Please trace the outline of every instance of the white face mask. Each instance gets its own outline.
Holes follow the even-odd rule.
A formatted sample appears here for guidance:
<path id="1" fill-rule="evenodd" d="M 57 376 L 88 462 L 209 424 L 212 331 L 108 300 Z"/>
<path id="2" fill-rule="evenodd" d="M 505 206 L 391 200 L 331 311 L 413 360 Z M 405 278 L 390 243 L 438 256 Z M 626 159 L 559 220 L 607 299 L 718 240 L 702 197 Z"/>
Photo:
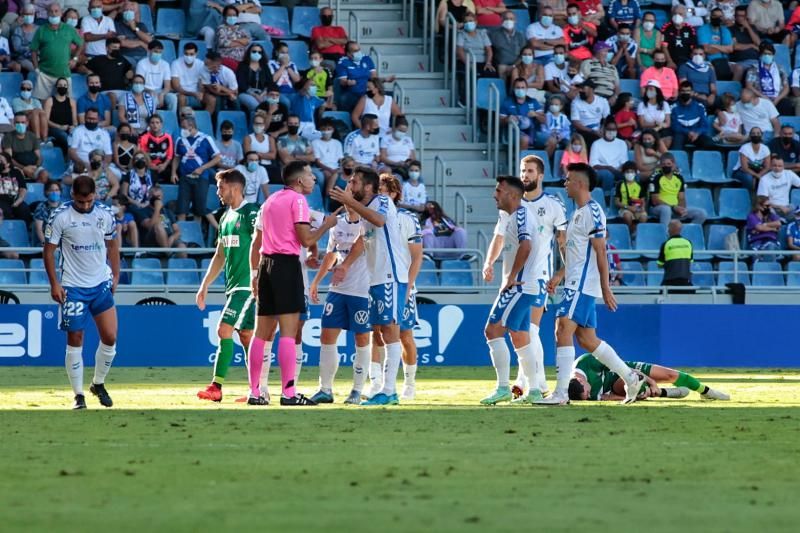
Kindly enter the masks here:
<path id="1" fill-rule="evenodd" d="M 682 25 L 684 21 L 684 17 L 683 16 L 679 14 L 675 14 L 672 18 L 672 22 L 676 25 L 678 26 Z"/>
<path id="2" fill-rule="evenodd" d="M 582 145 L 580 144 L 572 144 L 571 147 L 574 153 L 580 153 L 582 150 Z"/>
<path id="3" fill-rule="evenodd" d="M 333 132 L 333 130 L 322 130 L 321 132 L 322 136 L 324 139 L 328 139 L 332 138 Z"/>
<path id="4" fill-rule="evenodd" d="M 561 105 L 559 104 L 551 104 L 549 107 L 551 113 L 555 114 L 561 111 Z"/>
<path id="5" fill-rule="evenodd" d="M 653 30 L 655 25 L 654 22 L 650 21 L 644 21 L 642 25 L 644 30 L 649 32 Z"/>
<path id="6" fill-rule="evenodd" d="M 656 98 L 657 94 L 655 90 L 653 89 L 648 89 L 646 92 L 646 96 L 651 99 Z"/>
<path id="7" fill-rule="evenodd" d="M 393 137 L 398 141 L 403 139 L 406 135 L 406 133 L 402 131 L 398 130 L 395 130 L 393 133 Z"/>
<path id="8" fill-rule="evenodd" d="M 195 62 L 196 56 L 192 55 L 184 55 L 184 60 L 187 65 L 191 65 Z"/>
<path id="9" fill-rule="evenodd" d="M 624 175 L 626 181 L 628 182 L 632 182 L 635 180 L 636 176 L 637 175 L 633 172 L 626 172 Z"/>
<path id="10" fill-rule="evenodd" d="M 509 31 L 511 31 L 514 29 L 516 25 L 514 20 L 506 19 L 508 20 L 504 20 L 502 24 L 503 28 Z"/>
<path id="11" fill-rule="evenodd" d="M 703 55 L 694 55 L 692 58 L 693 63 L 698 66 L 701 66 L 705 64 L 705 59 Z"/>

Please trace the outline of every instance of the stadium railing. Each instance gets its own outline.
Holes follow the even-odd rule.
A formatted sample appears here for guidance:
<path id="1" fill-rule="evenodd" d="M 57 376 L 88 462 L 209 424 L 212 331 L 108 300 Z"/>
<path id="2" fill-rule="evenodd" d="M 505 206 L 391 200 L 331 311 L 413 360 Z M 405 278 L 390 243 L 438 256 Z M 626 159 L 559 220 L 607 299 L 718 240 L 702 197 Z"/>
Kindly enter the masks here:
<path id="1" fill-rule="evenodd" d="M 494 166 L 494 175 L 498 174 L 498 166 L 500 146 L 500 106 L 502 102 L 502 96 L 497 86 L 493 84 L 489 86 L 489 113 L 487 133 L 488 147 L 487 153 L 493 154 L 492 159 Z"/>
<path id="2" fill-rule="evenodd" d="M 474 54 L 469 50 L 465 50 L 466 55 L 465 76 L 465 99 L 467 107 L 466 114 L 468 124 L 472 126 L 473 142 L 477 142 L 478 136 L 477 105 L 477 63 Z"/>
<path id="3" fill-rule="evenodd" d="M 518 124 L 510 120 L 507 125 L 507 172 L 514 175 L 519 161 L 520 145 L 520 137 L 521 133 Z"/>
<path id="4" fill-rule="evenodd" d="M 456 54 L 457 22 L 452 14 L 448 13 L 445 23 L 444 34 L 444 70 L 443 68 L 444 75 L 445 89 L 449 89 L 451 93 L 451 101 L 454 105 L 457 101 L 456 66 Z"/>

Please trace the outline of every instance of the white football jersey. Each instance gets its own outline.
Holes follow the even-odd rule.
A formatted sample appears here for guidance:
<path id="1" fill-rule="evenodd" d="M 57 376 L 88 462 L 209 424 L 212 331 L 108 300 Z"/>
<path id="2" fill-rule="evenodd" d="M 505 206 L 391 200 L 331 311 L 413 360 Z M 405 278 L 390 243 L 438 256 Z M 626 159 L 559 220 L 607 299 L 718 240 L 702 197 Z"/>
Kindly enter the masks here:
<path id="1" fill-rule="evenodd" d="M 383 216 L 385 220 L 384 227 L 376 227 L 366 220 L 363 221 L 365 232 L 364 239 L 367 256 L 367 264 L 371 274 L 370 286 L 374 286 L 392 282 L 407 283 L 410 263 L 410 255 L 407 244 L 401 232 L 401 225 L 397 209 L 389 197 L 385 195 L 377 195 L 372 198 L 367 207 Z"/>
<path id="2" fill-rule="evenodd" d="M 588 203 L 574 212 L 567 230 L 565 288 L 594 297 L 602 297 L 600 278 L 597 262 L 597 257 L 592 246 L 592 239 L 606 237 L 606 217 L 602 207 L 591 199 Z"/>
<path id="3" fill-rule="evenodd" d="M 346 213 L 341 213 L 337 219 L 337 225 L 329 230 L 328 252 L 337 253 L 337 264 L 342 263 L 349 254 L 352 247 L 358 238 L 364 233 L 362 221 L 350 222 Z M 362 253 L 362 255 L 352 263 L 344 279 L 340 284 L 330 287 L 330 292 L 359 297 L 369 297 L 370 276 L 367 267 L 366 253 Z"/>
<path id="4" fill-rule="evenodd" d="M 59 246 L 61 253 L 61 258 L 59 266 L 63 287 L 93 288 L 111 279 L 112 273 L 107 261 L 106 241 L 114 239 L 116 235 L 114 217 L 110 208 L 97 201 L 89 213 L 81 213 L 72 208 L 72 201 L 67 201 L 52 213 L 44 231 L 45 239 L 47 243 Z"/>
<path id="5" fill-rule="evenodd" d="M 304 285 L 304 293 L 307 298 L 310 298 L 309 290 L 308 269 L 306 265 L 306 259 L 308 255 L 308 249 L 305 247 L 301 247 L 300 257 L 301 267 Z M 319 228 L 324 220 L 325 214 L 322 212 L 314 210 L 309 210 L 309 218 L 310 228 L 312 231 Z"/>
<path id="6" fill-rule="evenodd" d="M 419 219 L 416 214 L 408 210 L 402 208 L 398 210 L 398 214 L 401 228 L 401 234 L 408 244 L 421 244 L 422 240 L 421 225 L 420 227 Z M 411 294 L 416 294 L 416 287 L 410 287 Z M 411 264 L 409 260 L 409 269 Z M 409 259 L 410 257 L 410 250 L 409 252 Z"/>
<path id="7" fill-rule="evenodd" d="M 518 274 L 516 280 L 523 284 L 516 287 L 516 291 L 528 294 L 537 295 L 540 291 L 539 284 L 535 274 L 534 267 L 536 256 L 536 250 L 540 245 L 540 240 L 536 231 L 536 222 L 534 217 L 525 205 L 520 205 L 513 215 L 506 215 L 508 220 L 505 226 L 503 254 L 502 253 L 503 277 L 501 284 L 505 282 L 513 267 L 517 252 L 521 242 L 530 241 L 532 247 L 523 267 Z"/>

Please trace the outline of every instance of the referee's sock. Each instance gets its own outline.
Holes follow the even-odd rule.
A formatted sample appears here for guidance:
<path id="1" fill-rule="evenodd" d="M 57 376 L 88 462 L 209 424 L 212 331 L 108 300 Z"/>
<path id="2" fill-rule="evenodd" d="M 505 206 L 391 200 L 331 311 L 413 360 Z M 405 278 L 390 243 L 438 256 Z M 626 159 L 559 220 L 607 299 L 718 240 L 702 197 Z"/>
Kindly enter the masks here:
<path id="1" fill-rule="evenodd" d="M 384 384 L 382 392 L 388 395 L 396 394 L 396 383 L 397 375 L 402 359 L 402 344 L 398 341 L 385 344 L 386 350 L 386 358 L 384 366 Z"/>
<path id="2" fill-rule="evenodd" d="M 110 345 L 106 345 L 101 341 L 98 345 L 95 358 L 95 364 L 93 382 L 95 384 L 104 384 L 105 379 L 112 365 L 116 352 L 116 344 Z"/>
<path id="3" fill-rule="evenodd" d="M 84 395 L 83 382 L 83 378 L 84 368 L 82 354 L 82 346 L 75 347 L 67 345 L 66 349 L 65 364 L 66 369 L 69 380 L 75 395 Z"/>
<path id="4" fill-rule="evenodd" d="M 296 354 L 294 338 L 285 337 L 281 337 L 278 342 L 278 361 L 280 370 L 282 385 L 283 396 L 287 398 L 292 398 L 296 396 L 295 379 Z"/>

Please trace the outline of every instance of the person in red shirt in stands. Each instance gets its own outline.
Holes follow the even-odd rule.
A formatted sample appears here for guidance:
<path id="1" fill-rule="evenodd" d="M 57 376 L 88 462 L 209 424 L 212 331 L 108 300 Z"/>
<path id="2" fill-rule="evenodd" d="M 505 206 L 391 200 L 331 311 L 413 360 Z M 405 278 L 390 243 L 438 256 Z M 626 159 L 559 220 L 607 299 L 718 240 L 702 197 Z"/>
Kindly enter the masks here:
<path id="1" fill-rule="evenodd" d="M 329 7 L 323 7 L 320 11 L 320 16 L 321 26 L 316 26 L 312 28 L 310 39 L 311 45 L 311 51 L 316 51 L 320 52 L 325 60 L 333 63 L 332 69 L 341 57 L 345 55 L 345 48 L 348 38 L 345 28 L 341 26 L 333 26 L 333 10 Z"/>
<path id="2" fill-rule="evenodd" d="M 574 0 L 574 2 L 579 8 L 581 14 L 584 21 L 599 25 L 603 23 L 605 15 L 605 11 L 603 6 L 601 0 Z"/>
<path id="3" fill-rule="evenodd" d="M 576 59 L 583 60 L 592 58 L 593 54 L 591 50 L 597 35 L 597 28 L 595 24 L 584 20 L 581 14 L 579 6 L 574 3 L 570 3 L 567 7 L 567 24 L 563 29 L 564 38 L 567 48 L 569 56 Z"/>
<path id="4" fill-rule="evenodd" d="M 148 129 L 139 138 L 138 143 L 140 149 L 150 157 L 150 170 L 154 182 L 163 183 L 168 182 L 171 174 L 171 165 L 174 154 L 174 144 L 171 134 L 163 132 L 163 121 L 160 115 L 156 113 L 149 118 L 148 123 Z"/>
<path id="5" fill-rule="evenodd" d="M 507 9 L 502 0 L 473 0 L 476 11 L 478 25 L 482 27 L 499 27 L 502 23 L 502 15 Z"/>

